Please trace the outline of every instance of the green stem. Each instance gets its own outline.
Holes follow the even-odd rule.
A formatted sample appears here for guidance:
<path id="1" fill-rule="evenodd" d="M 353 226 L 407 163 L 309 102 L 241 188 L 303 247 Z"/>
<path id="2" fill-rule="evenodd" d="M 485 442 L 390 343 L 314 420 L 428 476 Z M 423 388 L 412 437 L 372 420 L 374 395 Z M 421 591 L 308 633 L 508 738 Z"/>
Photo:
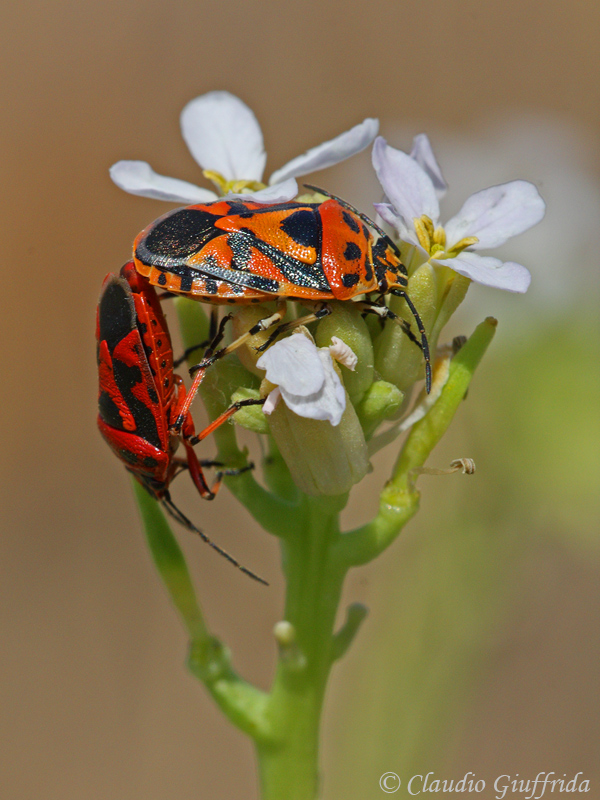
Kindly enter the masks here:
<path id="1" fill-rule="evenodd" d="M 231 722 L 256 740 L 269 737 L 268 723 L 265 714 L 268 699 L 267 695 L 242 679 L 233 670 L 229 653 L 219 640 L 210 635 L 202 614 L 183 554 L 157 502 L 138 482 L 133 480 L 133 488 L 140 511 L 150 551 L 155 564 L 174 605 L 179 613 L 191 639 L 188 665 L 192 673 L 202 681 L 216 702 Z"/>
<path id="2" fill-rule="evenodd" d="M 332 546 L 339 536 L 338 516 L 347 499 L 346 495 L 339 497 L 304 497 L 303 503 L 307 525 L 301 536 L 291 537 L 282 543 L 284 563 L 288 584 L 284 619 L 291 624 L 293 641 L 280 644 L 280 655 L 266 714 L 271 735 L 271 740 L 259 743 L 257 747 L 264 800 L 314 800 L 318 790 L 318 740 L 323 698 L 332 663 L 340 650 L 336 649 L 333 629 L 345 573 L 331 558 Z"/>

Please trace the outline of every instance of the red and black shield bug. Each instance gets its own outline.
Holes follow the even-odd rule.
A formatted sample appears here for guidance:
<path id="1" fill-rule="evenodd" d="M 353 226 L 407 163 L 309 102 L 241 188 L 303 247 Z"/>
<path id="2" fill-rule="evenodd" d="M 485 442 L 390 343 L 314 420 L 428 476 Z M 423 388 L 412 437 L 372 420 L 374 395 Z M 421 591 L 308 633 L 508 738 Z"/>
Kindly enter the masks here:
<path id="1" fill-rule="evenodd" d="M 97 331 L 99 381 L 99 412 L 97 421 L 100 432 L 118 458 L 152 496 L 159 500 L 170 515 L 187 528 L 197 534 L 216 551 L 249 576 L 261 582 L 265 581 L 247 569 L 198 529 L 173 503 L 169 490 L 170 483 L 179 472 L 187 469 L 201 496 L 207 499 L 214 498 L 224 474 L 236 474 L 236 470 L 219 472 L 215 485 L 208 487 L 201 466 L 222 466 L 211 462 L 199 462 L 192 446 L 208 435 L 235 413 L 240 407 L 257 401 L 245 401 L 233 405 L 199 434 L 195 434 L 193 420 L 188 410 L 184 412 L 179 435 L 173 432 L 173 423 L 179 418 L 186 399 L 186 392 L 181 378 L 173 373 L 173 354 L 167 324 L 154 288 L 137 273 L 131 261 L 123 267 L 119 276 L 110 273 L 104 282 L 98 307 Z M 185 449 L 186 459 L 174 457 L 181 439 Z"/>
<path id="2" fill-rule="evenodd" d="M 351 301 L 362 295 L 384 295 L 389 293 L 404 298 L 415 320 L 421 337 L 418 341 L 407 322 L 382 305 L 371 302 L 360 302 L 361 311 L 396 321 L 422 350 L 425 359 L 427 391 L 431 385 L 431 371 L 428 341 L 420 316 L 407 293 L 408 277 L 397 245 L 370 219 L 342 200 L 315 187 L 307 186 L 329 197 L 322 203 L 289 202 L 269 205 L 237 199 L 195 205 L 169 212 L 153 222 L 136 237 L 134 244 L 134 261 L 137 271 L 153 284 L 173 293 L 182 294 L 204 302 L 231 304 L 261 303 L 278 299 L 277 310 L 227 347 L 204 359 L 189 395 L 193 397 L 205 368 L 216 359 L 230 352 L 256 333 L 280 322 L 285 314 L 285 300 L 296 300 L 312 306 L 314 313 L 286 325 L 281 325 L 266 343 L 266 348 L 279 333 L 293 326 L 318 319 L 330 313 L 329 300 Z M 372 229 L 379 235 L 375 240 Z"/>

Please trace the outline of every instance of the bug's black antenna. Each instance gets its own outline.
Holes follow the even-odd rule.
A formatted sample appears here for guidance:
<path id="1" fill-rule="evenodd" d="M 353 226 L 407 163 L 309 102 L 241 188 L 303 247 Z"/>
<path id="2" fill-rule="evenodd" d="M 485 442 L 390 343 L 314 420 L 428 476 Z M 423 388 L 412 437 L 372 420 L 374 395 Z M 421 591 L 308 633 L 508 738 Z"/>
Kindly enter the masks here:
<path id="1" fill-rule="evenodd" d="M 176 520 L 187 529 L 196 534 L 207 544 L 227 560 L 241 571 L 258 582 L 268 586 L 268 582 L 242 565 L 231 555 L 225 550 L 216 544 L 190 521 L 173 502 L 168 490 L 161 499 L 161 502 L 166 511 Z"/>

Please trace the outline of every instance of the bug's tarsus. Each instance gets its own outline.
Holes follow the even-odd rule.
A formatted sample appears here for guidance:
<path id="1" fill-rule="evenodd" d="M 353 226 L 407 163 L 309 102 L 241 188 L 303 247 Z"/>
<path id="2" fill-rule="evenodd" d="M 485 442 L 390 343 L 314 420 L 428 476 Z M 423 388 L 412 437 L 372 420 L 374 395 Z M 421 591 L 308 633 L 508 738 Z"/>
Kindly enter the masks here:
<path id="1" fill-rule="evenodd" d="M 181 357 L 178 358 L 173 361 L 173 367 L 176 368 L 183 364 L 193 352 L 199 349 L 203 349 L 207 347 L 210 343 L 212 339 L 208 339 L 193 346 L 191 346 L 185 349 Z"/>

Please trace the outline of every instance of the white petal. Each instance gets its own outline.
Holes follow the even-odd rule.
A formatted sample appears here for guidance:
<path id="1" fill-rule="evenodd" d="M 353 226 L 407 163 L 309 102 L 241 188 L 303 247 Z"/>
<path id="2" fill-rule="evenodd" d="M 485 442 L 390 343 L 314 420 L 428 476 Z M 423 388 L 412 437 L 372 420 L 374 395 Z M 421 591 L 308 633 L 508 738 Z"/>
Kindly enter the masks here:
<path id="1" fill-rule="evenodd" d="M 281 387 L 281 391 L 283 399 L 290 410 L 302 417 L 318 420 L 328 420 L 332 426 L 337 426 L 340 422 L 346 406 L 346 397 L 345 390 L 334 368 L 331 356 L 328 348 L 320 348 L 317 352 L 324 371 L 325 379 L 321 390 L 313 395 L 305 396 L 294 395 Z"/>
<path id="2" fill-rule="evenodd" d="M 287 338 L 275 343 L 259 358 L 256 365 L 260 369 L 266 370 L 266 378 L 272 383 L 280 386 L 282 392 L 286 391 L 296 396 L 303 397 L 313 395 L 322 389 L 325 381 L 325 372 L 321 364 L 318 348 L 307 336 L 300 334 L 295 334 Z"/>
<path id="3" fill-rule="evenodd" d="M 437 225 L 439 218 L 439 205 L 434 186 L 430 178 L 414 159 L 405 153 L 389 146 L 381 136 L 375 140 L 373 151 L 373 165 L 382 186 L 396 213 L 402 217 L 407 227 L 412 227 L 414 219 L 426 214 Z"/>
<path id="4" fill-rule="evenodd" d="M 331 140 L 309 150 L 304 154 L 293 159 L 272 175 L 269 182 L 271 184 L 278 183 L 290 177 L 297 177 L 332 166 L 350 157 L 366 148 L 373 140 L 377 134 L 379 123 L 377 119 L 368 118 L 358 125 Z"/>
<path id="5" fill-rule="evenodd" d="M 391 205 L 384 203 L 375 203 L 374 208 L 384 221 L 394 228 L 398 233 L 400 239 L 415 246 L 419 246 L 418 238 L 413 224 L 407 225 L 403 219 L 395 213 Z"/>
<path id="6" fill-rule="evenodd" d="M 298 194 L 298 188 L 297 183 L 292 177 L 284 182 L 256 191 L 237 194 L 228 193 L 226 198 L 235 197 L 239 197 L 246 200 L 252 200 L 259 203 L 269 204 L 286 202 L 295 198 Z"/>
<path id="7" fill-rule="evenodd" d="M 331 340 L 332 344 L 328 348 L 331 355 L 337 362 L 343 365 L 353 372 L 355 370 L 358 360 L 357 356 L 347 344 L 338 337 L 332 336 Z"/>
<path id="8" fill-rule="evenodd" d="M 465 203 L 460 211 L 445 227 L 448 244 L 452 245 L 466 237 L 475 236 L 480 240 L 473 248 L 484 249 L 500 246 L 510 238 L 523 232 L 539 222 L 543 218 L 545 211 L 545 204 L 534 185 L 526 181 L 518 180 L 483 190 L 472 195 Z"/>
<path id="9" fill-rule="evenodd" d="M 124 161 L 116 162 L 109 170 L 110 176 L 114 183 L 122 189 L 132 194 L 150 198 L 189 205 L 198 203 L 211 202 L 217 199 L 217 195 L 212 191 L 198 187 L 188 182 L 164 176 L 154 172 L 148 163 L 141 161 Z"/>
<path id="10" fill-rule="evenodd" d="M 503 263 L 499 259 L 487 256 L 482 256 L 474 252 L 463 251 L 456 258 L 432 261 L 436 264 L 442 264 L 474 281 L 483 285 L 520 293 L 527 291 L 531 280 L 531 276 L 528 270 L 522 265 L 512 262 Z"/>
<path id="11" fill-rule="evenodd" d="M 423 133 L 414 137 L 413 144 L 410 155 L 428 175 L 434 186 L 438 199 L 441 199 L 446 193 L 448 187 L 432 149 L 428 136 Z"/>
<path id="12" fill-rule="evenodd" d="M 281 398 L 281 390 L 277 385 L 268 395 L 262 407 L 263 413 L 266 415 L 270 415 L 275 409 L 278 403 Z"/>
<path id="13" fill-rule="evenodd" d="M 188 103 L 183 109 L 180 120 L 183 136 L 194 158 L 202 168 L 219 172 L 228 180 L 261 180 L 266 161 L 262 133 L 255 115 L 240 99 L 225 91 L 214 91 L 196 98 Z"/>

